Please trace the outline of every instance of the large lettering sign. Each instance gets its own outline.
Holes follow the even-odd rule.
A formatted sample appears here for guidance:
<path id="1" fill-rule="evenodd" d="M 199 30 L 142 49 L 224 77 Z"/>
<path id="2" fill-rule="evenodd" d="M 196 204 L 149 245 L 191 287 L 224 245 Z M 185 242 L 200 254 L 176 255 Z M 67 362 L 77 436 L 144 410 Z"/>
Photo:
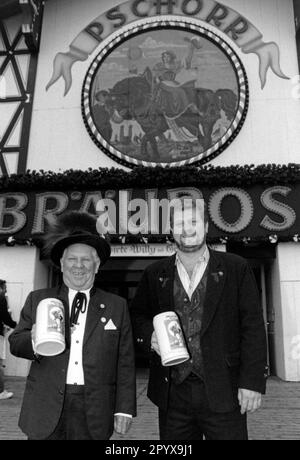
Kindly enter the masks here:
<path id="1" fill-rule="evenodd" d="M 168 203 L 183 193 L 199 199 L 203 196 L 208 205 L 210 223 L 209 228 L 209 239 L 214 242 L 232 238 L 240 240 L 258 240 L 271 238 L 273 242 L 280 240 L 298 239 L 300 232 L 300 216 L 299 201 L 300 185 L 263 187 L 258 185 L 247 189 L 228 187 L 212 190 L 205 188 L 189 188 L 136 190 L 108 190 L 80 192 L 57 192 L 27 193 L 11 192 L 0 195 L 0 242 L 5 243 L 10 237 L 16 240 L 37 239 L 44 234 L 50 221 L 67 210 L 77 210 L 86 211 L 98 216 L 99 228 L 119 237 L 131 235 L 144 237 L 146 243 L 152 237 L 168 237 L 170 231 L 169 222 L 169 215 L 166 211 Z"/>
<path id="2" fill-rule="evenodd" d="M 188 18 L 190 23 L 195 23 L 199 26 L 203 26 L 206 22 L 222 32 L 240 48 L 244 54 L 255 53 L 259 59 L 259 73 L 262 89 L 265 85 L 269 68 L 280 78 L 288 78 L 280 68 L 280 52 L 277 44 L 273 42 L 265 43 L 261 32 L 245 17 L 233 9 L 215 0 L 129 0 L 113 8 L 97 17 L 82 31 L 78 35 L 70 45 L 69 51 L 65 53 L 58 53 L 54 62 L 53 74 L 47 88 L 51 87 L 61 76 L 65 82 L 65 96 L 72 86 L 72 65 L 78 61 L 86 61 L 89 57 L 108 36 L 122 29 L 126 30 L 125 26 L 134 22 L 138 25 L 150 22 L 152 17 L 156 21 L 158 16 L 162 21 L 167 20 Z"/>

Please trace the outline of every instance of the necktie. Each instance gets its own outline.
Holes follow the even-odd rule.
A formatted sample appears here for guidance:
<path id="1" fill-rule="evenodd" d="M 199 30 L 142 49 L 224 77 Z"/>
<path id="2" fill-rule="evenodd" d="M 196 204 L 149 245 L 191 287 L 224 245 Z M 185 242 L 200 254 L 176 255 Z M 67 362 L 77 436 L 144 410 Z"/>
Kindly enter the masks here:
<path id="1" fill-rule="evenodd" d="M 71 326 L 76 325 L 78 320 L 79 314 L 80 312 L 84 313 L 86 311 L 87 303 L 87 299 L 85 294 L 81 292 L 77 292 L 77 293 L 74 298 L 72 305 L 70 320 L 70 322 Z"/>

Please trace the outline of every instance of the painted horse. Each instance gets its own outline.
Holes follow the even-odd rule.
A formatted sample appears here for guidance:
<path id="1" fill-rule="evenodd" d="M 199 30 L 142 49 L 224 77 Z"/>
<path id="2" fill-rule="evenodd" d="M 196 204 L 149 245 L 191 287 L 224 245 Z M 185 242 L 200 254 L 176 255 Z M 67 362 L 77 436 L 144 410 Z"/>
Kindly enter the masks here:
<path id="1" fill-rule="evenodd" d="M 185 110 L 171 118 L 157 98 L 157 90 L 154 86 L 151 69 L 147 68 L 143 74 L 139 76 L 128 77 L 116 83 L 113 88 L 109 90 L 109 103 L 117 113 L 119 120 L 136 120 L 145 133 L 141 142 L 141 153 L 145 156 L 149 156 L 148 149 L 148 142 L 151 146 L 154 159 L 159 160 L 157 137 L 163 142 L 167 142 L 164 134 L 167 130 L 172 129 L 179 132 L 188 131 L 193 139 L 197 138 L 204 150 L 208 149 L 212 142 L 212 134 L 215 123 L 220 118 L 222 108 L 230 122 L 235 116 L 237 98 L 233 91 L 226 89 L 220 89 L 215 92 L 209 89 L 195 88 L 195 81 L 186 83 L 180 86 L 185 92 L 187 103 Z"/>

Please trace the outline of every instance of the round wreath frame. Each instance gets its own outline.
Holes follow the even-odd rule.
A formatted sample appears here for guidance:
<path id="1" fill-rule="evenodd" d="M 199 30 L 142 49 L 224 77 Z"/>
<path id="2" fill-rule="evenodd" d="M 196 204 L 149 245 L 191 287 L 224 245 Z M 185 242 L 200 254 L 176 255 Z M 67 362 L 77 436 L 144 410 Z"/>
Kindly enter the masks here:
<path id="1" fill-rule="evenodd" d="M 149 167 L 162 166 L 180 167 L 191 165 L 200 165 L 209 162 L 223 152 L 233 141 L 238 135 L 245 121 L 249 106 L 249 88 L 247 74 L 242 62 L 231 46 L 222 38 L 210 30 L 194 22 L 184 20 L 180 19 L 148 21 L 138 25 L 132 25 L 122 32 L 118 34 L 104 47 L 91 64 L 85 77 L 83 86 L 81 99 L 83 120 L 89 134 L 94 143 L 107 155 L 112 159 L 126 167 L 133 168 L 139 166 Z M 107 142 L 101 135 L 94 122 L 91 110 L 91 90 L 93 86 L 95 76 L 103 61 L 123 42 L 134 36 L 139 35 L 151 30 L 157 30 L 159 29 L 170 29 L 187 30 L 206 38 L 220 48 L 230 61 L 236 73 L 239 90 L 239 100 L 235 118 L 222 138 L 207 150 L 189 159 L 167 163 L 163 162 L 155 162 L 140 160 L 125 154 L 116 149 Z"/>

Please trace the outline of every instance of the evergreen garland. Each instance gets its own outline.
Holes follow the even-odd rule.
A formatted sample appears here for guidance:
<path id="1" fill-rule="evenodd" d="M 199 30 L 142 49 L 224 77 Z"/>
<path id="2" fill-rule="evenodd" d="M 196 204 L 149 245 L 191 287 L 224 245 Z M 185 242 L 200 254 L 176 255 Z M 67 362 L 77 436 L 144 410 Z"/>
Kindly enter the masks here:
<path id="1" fill-rule="evenodd" d="M 264 185 L 292 184 L 300 181 L 300 164 L 279 165 L 275 164 L 264 164 L 259 166 L 251 165 L 226 167 L 207 165 L 200 167 L 189 166 L 185 167 L 137 167 L 128 172 L 118 168 L 104 168 L 94 169 L 90 168 L 86 171 L 69 169 L 63 172 L 43 171 L 29 171 L 24 174 L 0 177 L 0 192 L 17 191 L 25 192 L 47 190 L 56 190 L 60 191 L 71 190 L 115 189 L 132 188 L 148 188 L 153 187 L 158 188 L 188 186 L 206 187 L 221 186 L 239 186 L 248 187 L 259 184 Z"/>

